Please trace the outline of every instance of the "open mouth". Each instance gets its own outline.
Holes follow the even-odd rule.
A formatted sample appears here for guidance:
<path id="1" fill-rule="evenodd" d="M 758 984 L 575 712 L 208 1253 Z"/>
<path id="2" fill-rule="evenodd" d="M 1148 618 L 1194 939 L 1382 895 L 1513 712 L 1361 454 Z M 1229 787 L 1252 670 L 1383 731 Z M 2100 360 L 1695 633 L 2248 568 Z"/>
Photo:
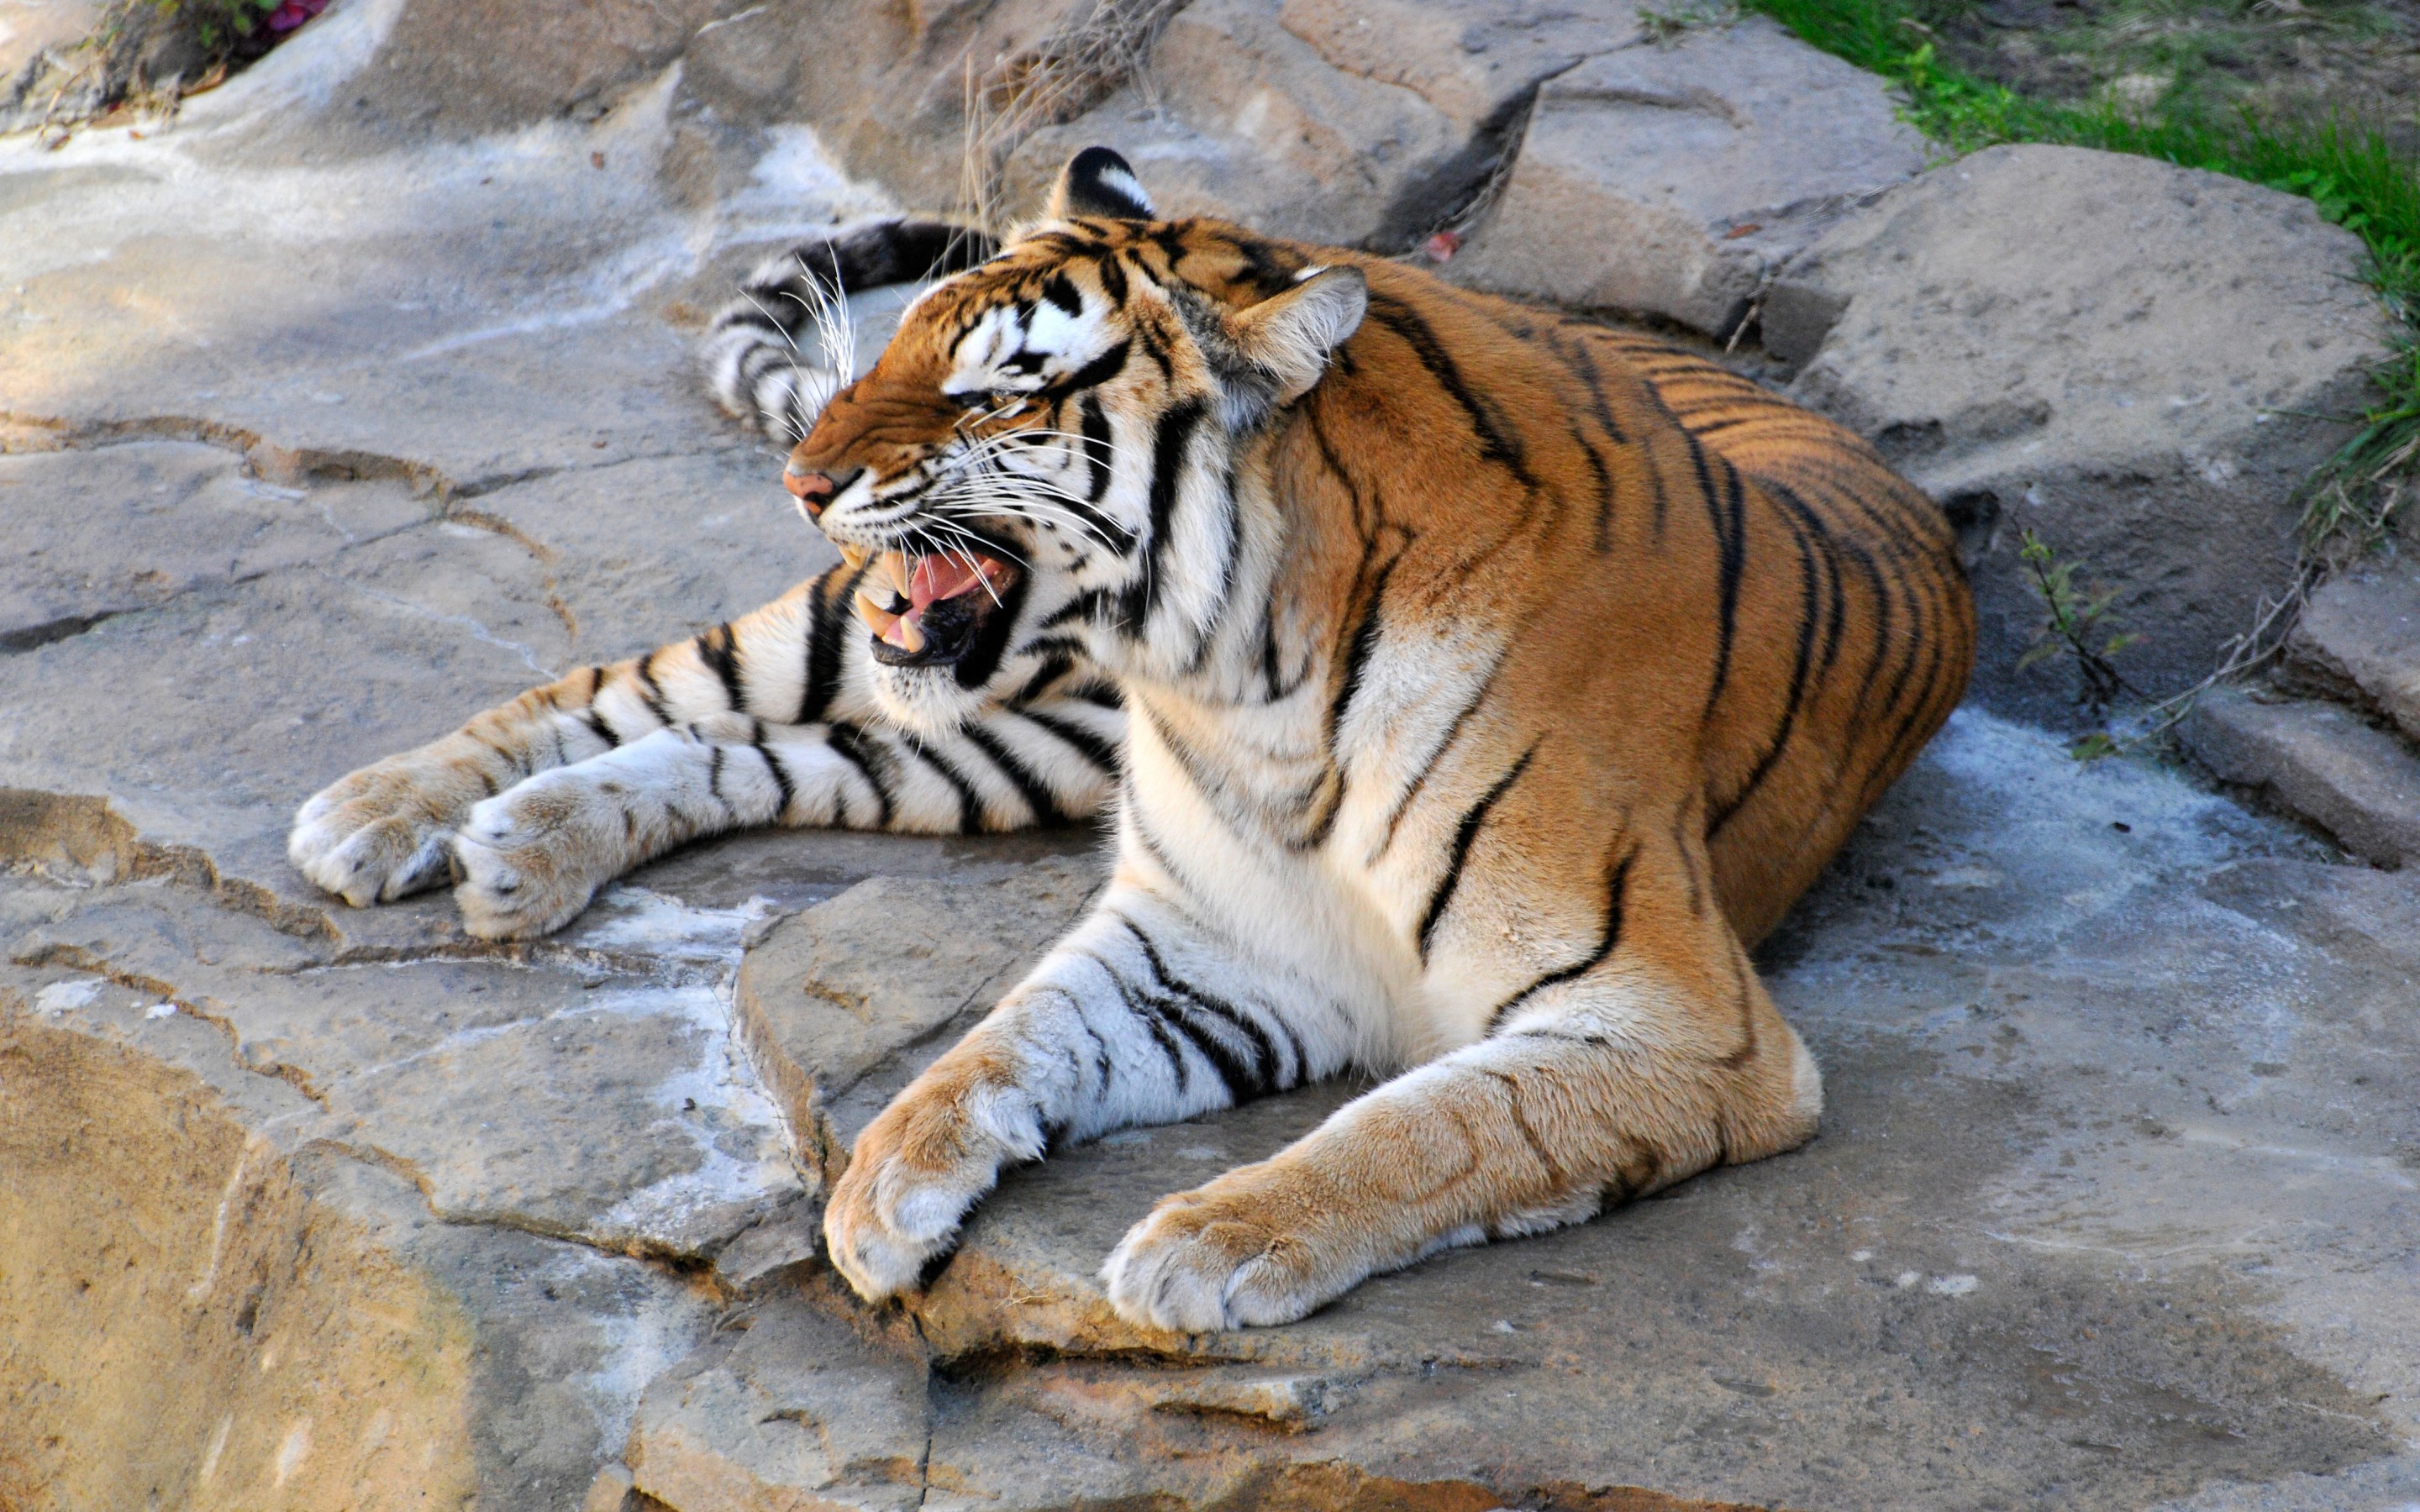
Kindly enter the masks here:
<path id="1" fill-rule="evenodd" d="M 1018 575 L 1014 565 L 978 549 L 970 548 L 939 553 L 913 554 L 893 548 L 876 557 L 861 579 L 855 598 L 855 610 L 873 634 L 876 659 L 892 666 L 937 666 L 956 663 L 975 643 L 985 623 L 1002 611 Z"/>

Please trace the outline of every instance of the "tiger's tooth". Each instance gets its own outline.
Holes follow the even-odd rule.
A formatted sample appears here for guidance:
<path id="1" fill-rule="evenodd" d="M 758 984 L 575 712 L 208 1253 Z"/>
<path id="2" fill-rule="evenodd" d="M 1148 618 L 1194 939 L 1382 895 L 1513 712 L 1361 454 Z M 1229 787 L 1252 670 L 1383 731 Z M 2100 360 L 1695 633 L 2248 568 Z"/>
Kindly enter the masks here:
<path id="1" fill-rule="evenodd" d="M 860 619 L 880 639 L 888 640 L 899 617 L 884 609 L 861 589 L 855 595 L 855 607 Z"/>
<path id="2" fill-rule="evenodd" d="M 915 617 L 900 616 L 895 623 L 894 628 L 899 638 L 892 643 L 900 645 L 911 655 L 919 654 L 925 648 L 926 638 Z"/>
<path id="3" fill-rule="evenodd" d="M 885 571 L 896 592 L 897 596 L 904 599 L 909 596 L 910 572 L 904 552 L 895 548 L 885 552 L 881 560 Z"/>
<path id="4" fill-rule="evenodd" d="M 838 548 L 845 564 L 852 573 L 862 568 L 870 554 L 867 548 L 861 546 L 841 543 Z"/>

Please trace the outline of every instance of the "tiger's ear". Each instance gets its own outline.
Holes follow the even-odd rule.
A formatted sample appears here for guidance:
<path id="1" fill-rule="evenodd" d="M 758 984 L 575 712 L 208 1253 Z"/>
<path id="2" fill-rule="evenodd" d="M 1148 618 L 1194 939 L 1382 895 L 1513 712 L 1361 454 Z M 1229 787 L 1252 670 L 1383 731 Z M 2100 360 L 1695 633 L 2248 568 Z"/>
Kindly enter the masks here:
<path id="1" fill-rule="evenodd" d="M 1081 149 L 1064 165 L 1051 193 L 1047 212 L 1050 219 L 1061 220 L 1078 216 L 1148 221 L 1156 218 L 1153 208 L 1127 161 L 1110 148 L 1095 146 Z"/>
<path id="2" fill-rule="evenodd" d="M 1356 332 L 1367 311 L 1367 279 L 1357 268 L 1339 266 L 1308 268 L 1291 289 L 1249 307 L 1232 318 L 1233 340 L 1238 354 L 1276 380 L 1275 403 L 1283 406 L 1308 392 L 1324 376 L 1333 352 Z"/>

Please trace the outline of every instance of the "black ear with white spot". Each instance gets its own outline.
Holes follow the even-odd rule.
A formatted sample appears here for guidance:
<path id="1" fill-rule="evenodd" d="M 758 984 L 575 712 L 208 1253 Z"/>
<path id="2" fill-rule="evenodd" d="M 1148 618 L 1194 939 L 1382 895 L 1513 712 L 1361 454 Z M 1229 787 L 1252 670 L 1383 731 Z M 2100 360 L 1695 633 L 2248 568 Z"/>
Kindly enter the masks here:
<path id="1" fill-rule="evenodd" d="M 1128 162 L 1112 149 L 1096 146 L 1080 150 L 1065 164 L 1051 195 L 1048 214 L 1053 220 L 1078 216 L 1147 221 L 1156 218 L 1153 208 Z"/>

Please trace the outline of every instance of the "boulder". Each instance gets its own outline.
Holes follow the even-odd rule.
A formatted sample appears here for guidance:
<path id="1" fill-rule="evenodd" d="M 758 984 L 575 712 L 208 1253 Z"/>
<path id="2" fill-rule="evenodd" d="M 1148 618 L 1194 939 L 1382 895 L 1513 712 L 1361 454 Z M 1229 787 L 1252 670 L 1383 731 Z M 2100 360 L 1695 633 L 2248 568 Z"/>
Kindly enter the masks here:
<path id="1" fill-rule="evenodd" d="M 1500 193 L 1445 271 L 1458 282 L 1531 301 L 1669 320 L 1717 339 L 1729 338 L 1749 311 L 1769 273 L 1863 200 L 1915 175 L 1924 164 L 1923 138 L 1898 119 L 1883 81 L 1807 46 L 1767 18 L 1754 17 L 1592 55 L 1541 85 Z"/>
<path id="2" fill-rule="evenodd" d="M 2222 641 L 2250 626 L 2261 595 L 2284 590 L 2295 557 L 2296 491 L 2342 440 L 2389 347 L 2390 325 L 2361 279 L 2366 255 L 2357 238 L 2320 220 L 2308 201 L 2232 178 L 2143 159 L 2061 147 L 1995 147 L 1931 171 L 1834 227 L 1778 274 L 1764 307 L 1764 339 L 1779 357 L 1804 363 L 1790 393 L 1857 429 L 1946 506 L 1969 541 L 1982 631 L 1977 688 L 1993 706 L 2051 719 L 2065 718 L 2071 691 L 2056 660 L 2024 672 L 2014 666 L 2044 617 L 2016 555 L 2028 528 L 2076 568 L 2078 581 L 2116 589 L 2107 627 L 2139 636 L 2117 664 L 2142 689 L 2158 696 L 2191 685 L 2214 666 Z"/>

